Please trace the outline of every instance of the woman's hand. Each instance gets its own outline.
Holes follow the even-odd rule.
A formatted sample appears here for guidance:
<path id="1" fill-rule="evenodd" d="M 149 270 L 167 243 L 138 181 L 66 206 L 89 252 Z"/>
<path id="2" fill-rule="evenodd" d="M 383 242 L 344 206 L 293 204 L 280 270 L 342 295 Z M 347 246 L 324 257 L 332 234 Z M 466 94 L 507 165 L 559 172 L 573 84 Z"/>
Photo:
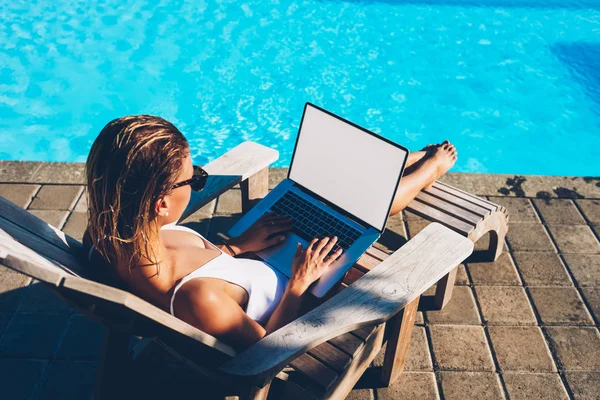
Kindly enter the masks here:
<path id="1" fill-rule="evenodd" d="M 332 238 L 326 237 L 319 240 L 318 238 L 313 239 L 305 250 L 299 242 L 296 253 L 292 262 L 292 276 L 288 284 L 288 289 L 293 292 L 299 295 L 303 294 L 311 284 L 320 278 L 332 262 L 337 260 L 342 253 L 342 249 L 340 248 L 329 256 L 327 256 L 337 242 L 337 236 Z"/>
<path id="2" fill-rule="evenodd" d="M 284 241 L 288 232 L 292 229 L 294 220 L 286 216 L 278 216 L 273 212 L 269 212 L 262 216 L 241 235 L 235 238 L 230 239 L 227 243 L 235 245 L 240 249 L 242 253 L 249 252 L 256 252 L 280 243 Z"/>

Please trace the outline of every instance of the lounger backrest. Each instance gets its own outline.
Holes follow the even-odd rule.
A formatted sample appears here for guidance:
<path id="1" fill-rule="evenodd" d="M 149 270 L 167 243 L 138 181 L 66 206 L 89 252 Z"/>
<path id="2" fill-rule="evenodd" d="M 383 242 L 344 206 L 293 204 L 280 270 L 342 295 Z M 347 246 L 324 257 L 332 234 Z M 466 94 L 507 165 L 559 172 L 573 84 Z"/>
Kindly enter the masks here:
<path id="1" fill-rule="evenodd" d="M 217 369 L 222 361 L 230 359 L 236 353 L 233 349 L 212 337 L 132 294 L 95 280 L 86 269 L 88 262 L 81 243 L 6 200 L 0 196 L 0 263 L 8 267 L 46 283 L 69 304 L 88 316 L 101 322 L 113 329 L 119 329 L 135 335 L 154 338 L 185 354 L 187 359 L 205 360 L 204 366 Z M 192 194 L 192 198 L 181 219 L 185 218 L 235 185 L 244 182 L 278 159 L 278 151 L 247 140 L 203 167 L 210 175 L 205 188 L 201 192 Z"/>
<path id="2" fill-rule="evenodd" d="M 197 353 L 199 357 L 209 357 L 215 365 L 235 355 L 235 351 L 225 344 L 130 293 L 92 280 L 86 271 L 82 244 L 74 239 L 0 196 L 0 264 L 45 283 L 61 298 L 81 312 L 113 329 L 127 332 L 133 335 L 148 337 L 170 338 L 169 342 L 179 343 Z"/>
<path id="3" fill-rule="evenodd" d="M 0 223 L 1 235 L 0 244 L 5 252 L 24 261 L 31 261 L 31 263 L 23 263 L 9 267 L 41 281 L 55 285 L 66 276 L 85 276 L 78 254 L 82 251 L 82 244 L 56 228 L 27 212 L 0 196 Z M 34 267 L 34 263 L 40 266 Z"/>

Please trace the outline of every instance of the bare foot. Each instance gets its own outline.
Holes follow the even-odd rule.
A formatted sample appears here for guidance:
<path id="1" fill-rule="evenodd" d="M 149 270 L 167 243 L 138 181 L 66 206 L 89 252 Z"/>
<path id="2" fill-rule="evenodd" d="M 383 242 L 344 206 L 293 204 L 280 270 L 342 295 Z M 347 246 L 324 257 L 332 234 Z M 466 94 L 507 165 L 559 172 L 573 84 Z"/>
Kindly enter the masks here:
<path id="1" fill-rule="evenodd" d="M 429 185 L 425 186 L 424 189 L 430 189 L 434 182 L 447 172 L 455 164 L 458 154 L 454 145 L 450 144 L 448 141 L 444 141 L 441 145 L 438 146 L 434 149 L 435 153 L 431 156 L 436 165 L 436 175 Z"/>

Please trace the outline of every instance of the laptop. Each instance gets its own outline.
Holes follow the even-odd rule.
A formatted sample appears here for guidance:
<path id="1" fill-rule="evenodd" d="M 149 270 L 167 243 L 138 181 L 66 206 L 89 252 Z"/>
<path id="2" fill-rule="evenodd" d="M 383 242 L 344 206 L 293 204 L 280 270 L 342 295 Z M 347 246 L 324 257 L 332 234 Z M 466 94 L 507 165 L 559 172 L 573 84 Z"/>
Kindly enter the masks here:
<path id="1" fill-rule="evenodd" d="M 271 211 L 279 215 L 286 215 L 294 218 L 294 226 L 282 243 L 255 253 L 264 261 L 285 275 L 291 277 L 292 262 L 299 241 L 304 250 L 313 238 L 337 235 L 338 241 L 332 252 L 341 246 L 343 253 L 308 290 L 315 296 L 321 298 L 341 280 L 346 272 L 383 233 L 396 191 L 406 163 L 408 152 L 406 148 L 321 108 L 306 102 L 287 178 L 271 191 L 235 224 L 228 232 L 231 237 L 239 236 L 264 214 Z"/>

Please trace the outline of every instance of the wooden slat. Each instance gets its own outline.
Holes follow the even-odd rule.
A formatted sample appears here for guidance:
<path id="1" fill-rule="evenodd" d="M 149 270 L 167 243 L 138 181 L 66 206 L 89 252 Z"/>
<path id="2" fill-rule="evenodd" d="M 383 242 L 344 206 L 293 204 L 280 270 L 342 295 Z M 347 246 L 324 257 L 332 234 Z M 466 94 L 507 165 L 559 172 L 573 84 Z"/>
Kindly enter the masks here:
<path id="1" fill-rule="evenodd" d="M 434 300 L 435 309 L 440 310 L 446 306 L 451 299 L 453 291 L 455 281 L 458 270 L 458 266 L 444 277 L 438 281 L 436 287 L 436 291 L 435 295 Z"/>
<path id="2" fill-rule="evenodd" d="M 189 203 L 180 220 L 180 222 L 232 187 L 267 167 L 278 159 L 279 154 L 277 150 L 249 141 L 247 141 L 230 150 L 226 153 L 203 167 L 209 173 L 209 178 L 205 187 L 201 192 L 193 192 Z"/>
<path id="3" fill-rule="evenodd" d="M 390 254 L 387 253 L 375 247 L 371 246 L 367 251 L 367 253 L 380 261 L 382 261 L 389 257 Z"/>
<path id="4" fill-rule="evenodd" d="M 427 193 L 422 192 L 418 194 L 417 199 L 428 205 L 446 213 L 471 225 L 476 226 L 478 222 L 482 219 L 480 216 L 475 214 L 469 210 L 456 206 L 450 203 L 438 198 L 431 195 Z"/>
<path id="5" fill-rule="evenodd" d="M 402 371 L 407 357 L 411 338 L 417 313 L 418 306 L 420 298 L 416 298 L 399 313 L 387 322 L 388 338 L 381 375 L 383 383 L 387 387 L 395 381 Z"/>
<path id="6" fill-rule="evenodd" d="M 377 327 L 377 325 L 373 325 L 371 326 L 364 326 L 356 330 L 352 331 L 353 332 L 351 333 L 360 338 L 364 341 L 366 341 L 373 333 Z"/>
<path id="7" fill-rule="evenodd" d="M 364 276 L 365 272 L 358 269 L 354 267 L 352 267 L 346 274 L 342 282 L 347 285 L 350 285 L 361 277 Z"/>
<path id="8" fill-rule="evenodd" d="M 490 214 L 491 210 L 488 208 L 486 208 L 465 200 L 460 196 L 443 191 L 437 187 L 433 186 L 429 189 L 425 189 L 424 192 L 444 200 L 450 203 L 468 210 L 481 217 L 484 217 Z"/>
<path id="9" fill-rule="evenodd" d="M 496 211 L 499 206 L 487 200 L 451 186 L 441 182 L 436 181 L 433 186 L 434 187 L 446 192 L 460 197 L 467 201 L 488 209 L 491 211 Z"/>
<path id="10" fill-rule="evenodd" d="M 336 294 L 342 291 L 349 286 L 343 282 L 338 285 L 338 286 L 335 290 L 335 294 Z"/>
<path id="11" fill-rule="evenodd" d="M 55 286 L 60 283 L 67 273 L 50 261 L 26 247 L 15 241 L 3 231 L 0 228 L 0 264 L 31 277 Z"/>
<path id="12" fill-rule="evenodd" d="M 382 324 L 375 329 L 369 339 L 354 355 L 352 364 L 340 375 L 336 384 L 331 387 L 329 391 L 325 392 L 321 397 L 330 400 L 341 400 L 346 399 L 353 387 L 369 366 L 371 362 L 377 355 L 380 351 L 383 344 L 384 330 Z"/>
<path id="13" fill-rule="evenodd" d="M 324 342 L 364 326 L 385 322 L 464 260 L 473 251 L 473 243 L 469 240 L 437 223 L 432 223 L 369 273 L 369 279 L 361 279 L 319 306 L 274 332 L 268 335 L 245 351 L 223 365 L 222 371 L 231 375 L 252 377 L 260 385 L 270 381 L 287 363 L 309 350 Z"/>
<path id="14" fill-rule="evenodd" d="M 344 370 L 348 366 L 351 361 L 351 357 L 328 342 L 325 342 L 311 350 L 307 353 L 317 359 L 338 373 Z"/>
<path id="15" fill-rule="evenodd" d="M 482 196 L 478 196 L 469 192 L 466 191 L 452 186 L 446 183 L 442 182 L 437 182 L 436 180 L 436 184 L 440 184 L 438 185 L 441 186 L 452 189 L 454 192 L 458 192 L 461 193 L 466 196 L 475 198 L 476 199 L 480 200 L 492 206 L 498 206 L 484 197 Z"/>
<path id="16" fill-rule="evenodd" d="M 333 370 L 329 368 L 324 364 L 314 358 L 307 353 L 301 355 L 291 362 L 290 365 L 299 372 L 312 380 L 316 385 L 325 390 L 326 390 L 338 379 L 338 374 Z"/>
<path id="17" fill-rule="evenodd" d="M 55 271 L 61 270 L 68 273 L 80 276 L 84 274 L 80 260 L 71 253 L 64 250 L 24 229 L 1 216 L 0 217 L 0 229 L 6 239 L 3 239 L 3 244 L 8 247 L 9 253 L 11 249 L 15 247 L 14 242 L 20 243 L 23 247 L 19 253 L 22 254 L 27 251 L 31 253 L 31 258 L 36 253 L 48 259 L 53 261 Z M 39 267 L 43 269 L 43 273 L 46 273 L 51 265 L 46 263 Z M 41 280 L 43 280 L 35 276 L 36 272 L 34 269 L 30 269 L 28 275 Z"/>
<path id="18" fill-rule="evenodd" d="M 414 199 L 407 207 L 407 209 L 422 217 L 434 220 L 466 236 L 475 228 L 474 226 L 458 219 L 446 213 L 421 202 L 417 199 Z"/>
<path id="19" fill-rule="evenodd" d="M 375 247 L 371 246 L 357 261 L 353 266 L 352 269 L 354 269 L 360 273 L 366 273 L 386 259 L 390 255 Z"/>
<path id="20" fill-rule="evenodd" d="M 26 230 L 32 234 L 39 237 L 68 252 L 76 253 L 82 248 L 82 244 L 46 222 L 17 206 L 0 195 L 0 215 L 14 224 Z"/>
<path id="21" fill-rule="evenodd" d="M 338 379 L 337 375 L 345 375 L 351 364 L 355 363 L 354 359 L 361 354 L 362 350 L 373 334 L 378 331 L 379 326 L 368 326 L 347 334 L 342 335 L 318 346 L 290 363 L 296 369 L 304 375 L 306 379 L 310 379 L 310 386 L 318 387 L 320 391 L 329 389 Z M 333 377 L 330 370 L 336 372 L 336 377 L 334 381 L 330 381 Z M 344 349 L 344 352 L 331 344 L 335 343 L 340 347 Z M 314 358 L 322 363 L 314 363 Z M 305 355 L 310 355 L 313 359 L 309 358 Z"/>
<path id="22" fill-rule="evenodd" d="M 374 268 L 381 263 L 381 260 L 374 257 L 368 253 L 364 253 L 357 261 L 352 267 L 356 269 L 365 273 L 369 272 L 370 270 Z"/>
<path id="23" fill-rule="evenodd" d="M 332 344 L 350 356 L 351 356 L 355 353 L 356 349 L 360 347 L 364 342 L 362 339 L 348 332 L 331 339 L 328 342 Z"/>

